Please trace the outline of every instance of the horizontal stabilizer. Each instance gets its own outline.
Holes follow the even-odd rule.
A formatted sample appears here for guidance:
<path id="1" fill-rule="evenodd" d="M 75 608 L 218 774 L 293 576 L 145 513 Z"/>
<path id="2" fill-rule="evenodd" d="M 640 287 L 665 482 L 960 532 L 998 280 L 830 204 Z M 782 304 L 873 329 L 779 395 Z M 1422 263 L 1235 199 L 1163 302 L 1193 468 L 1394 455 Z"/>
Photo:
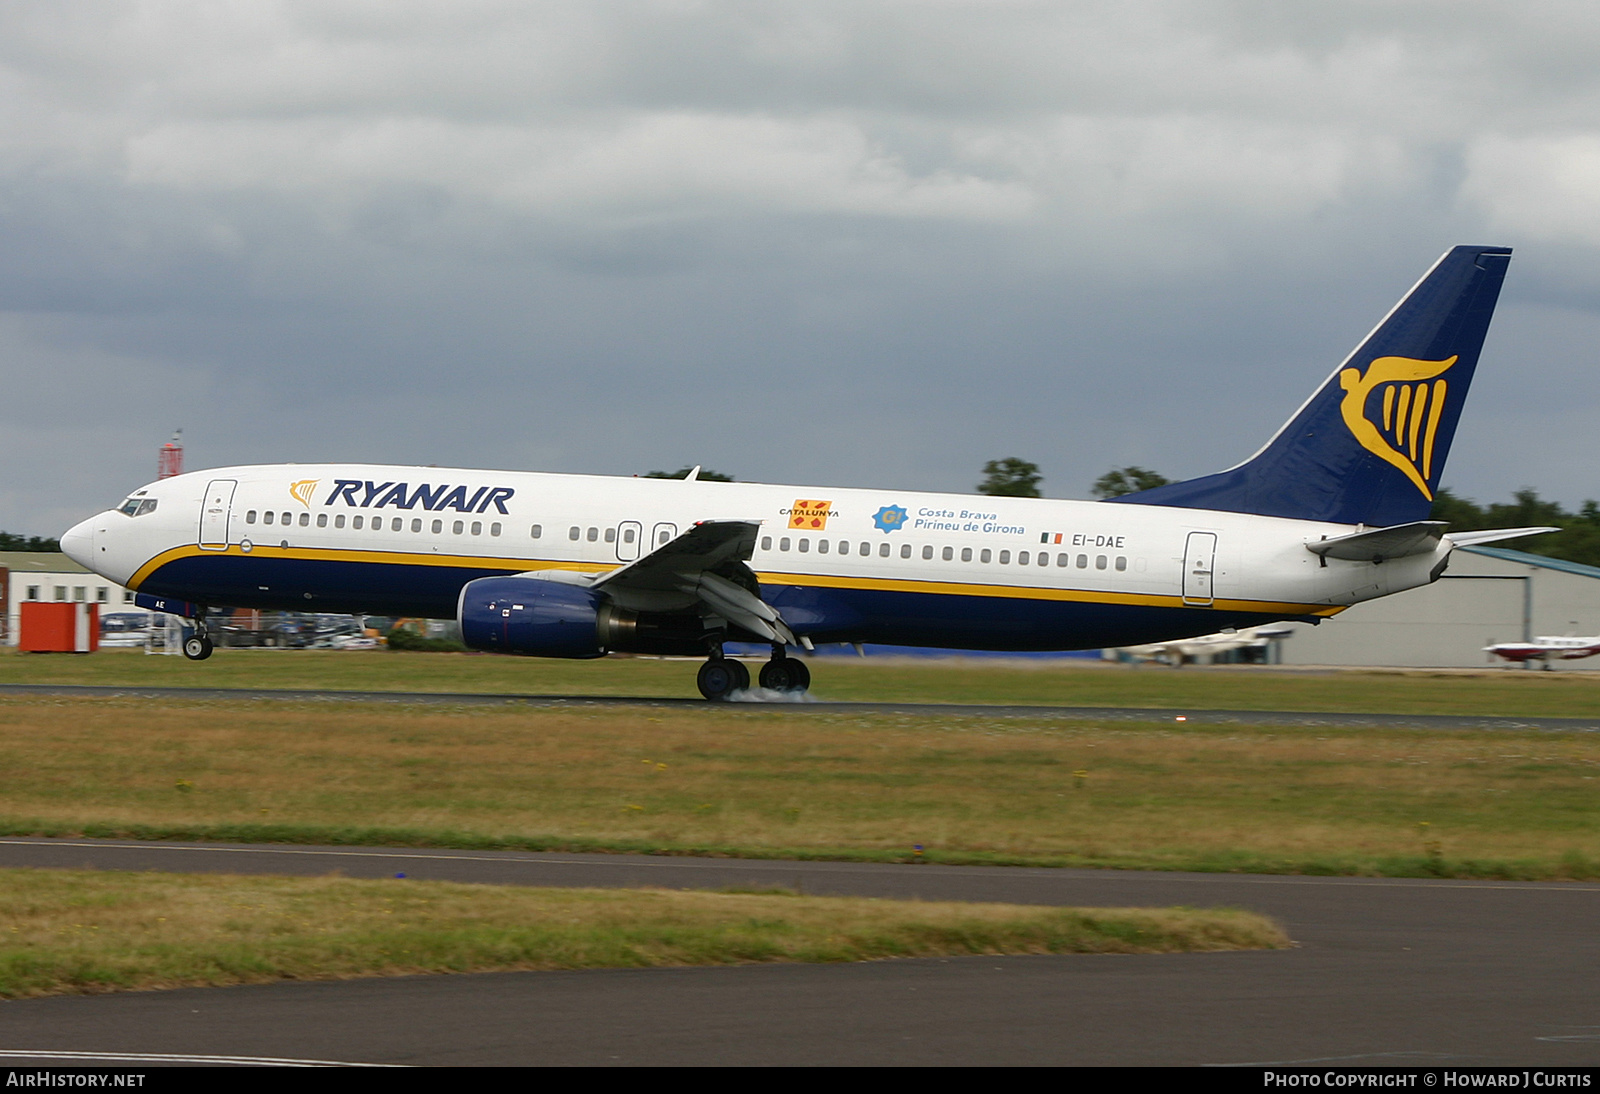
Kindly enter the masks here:
<path id="1" fill-rule="evenodd" d="M 1448 524 L 1440 521 L 1419 521 L 1305 543 L 1306 549 L 1325 558 L 1378 563 L 1386 560 L 1434 552 Z"/>
<path id="2" fill-rule="evenodd" d="M 1496 529 L 1472 531 L 1451 532 L 1449 538 L 1456 547 L 1473 546 L 1526 536 L 1559 531 L 1557 527 L 1544 526 L 1509 529 Z"/>

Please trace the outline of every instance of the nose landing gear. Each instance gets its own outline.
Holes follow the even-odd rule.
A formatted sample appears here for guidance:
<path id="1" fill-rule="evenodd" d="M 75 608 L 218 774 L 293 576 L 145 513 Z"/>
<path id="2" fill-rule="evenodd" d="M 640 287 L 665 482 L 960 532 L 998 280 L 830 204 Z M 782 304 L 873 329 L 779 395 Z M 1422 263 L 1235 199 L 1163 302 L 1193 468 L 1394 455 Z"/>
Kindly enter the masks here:
<path id="1" fill-rule="evenodd" d="M 209 634 L 206 622 L 206 610 L 201 607 L 194 619 L 194 633 L 183 640 L 182 647 L 183 655 L 188 659 L 196 661 L 205 660 L 212 655 L 214 644 Z"/>

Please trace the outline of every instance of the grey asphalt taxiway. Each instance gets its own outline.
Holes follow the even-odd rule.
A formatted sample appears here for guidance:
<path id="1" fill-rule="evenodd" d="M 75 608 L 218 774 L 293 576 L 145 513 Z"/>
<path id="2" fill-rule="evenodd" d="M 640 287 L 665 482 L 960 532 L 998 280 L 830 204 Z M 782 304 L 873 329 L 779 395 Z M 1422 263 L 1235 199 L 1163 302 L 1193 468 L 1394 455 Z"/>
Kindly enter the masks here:
<path id="1" fill-rule="evenodd" d="M 800 701 L 753 697 L 749 700 L 718 704 L 720 710 L 758 709 L 765 713 L 878 713 L 991 717 L 1050 717 L 1149 722 L 1178 718 L 1196 724 L 1255 724 L 1297 726 L 1413 726 L 1421 728 L 1539 730 L 1577 732 L 1600 732 L 1600 719 L 1534 716 L 1394 714 L 1374 713 L 999 704 L 950 704 L 903 702 L 833 702 L 808 697 Z M 460 706 L 519 706 L 545 708 L 640 707 L 703 710 L 709 705 L 703 699 L 498 693 L 465 693 L 123 686 L 119 685 L 54 685 L 2 683 L 0 697 L 35 695 L 59 697 L 177 699 L 188 701 L 266 701 L 326 703 L 379 703 Z"/>
<path id="2" fill-rule="evenodd" d="M 814 893 L 1098 906 L 1235 906 L 1261 911 L 1283 921 L 1298 945 L 1280 952 L 905 960 L 830 966 L 791 965 L 433 976 L 23 1000 L 0 1004 L 0 1058 L 7 1064 L 89 1063 L 52 1054 L 165 1055 L 164 1062 L 451 1064 L 1043 1064 L 1507 1065 L 1590 1066 L 1600 1063 L 1600 885 L 960 867 L 382 848 L 258 846 L 16 838 L 0 841 L 0 865 L 355 876 L 509 884 L 685 887 L 780 885 Z"/>

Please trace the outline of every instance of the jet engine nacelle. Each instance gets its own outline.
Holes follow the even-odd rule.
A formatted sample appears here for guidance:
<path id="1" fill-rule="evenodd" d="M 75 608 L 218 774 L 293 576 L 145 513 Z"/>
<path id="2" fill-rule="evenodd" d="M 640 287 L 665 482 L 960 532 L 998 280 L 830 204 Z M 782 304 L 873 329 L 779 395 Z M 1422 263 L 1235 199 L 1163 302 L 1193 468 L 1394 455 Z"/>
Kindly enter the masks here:
<path id="1" fill-rule="evenodd" d="M 680 656 L 702 656 L 708 647 L 706 626 L 695 612 L 640 612 L 619 608 L 601 594 L 575 582 L 570 571 L 549 571 L 523 575 L 479 578 L 464 585 L 456 613 L 464 642 L 470 648 L 501 653 L 580 659 L 600 657 L 611 651 Z"/>
<path id="2" fill-rule="evenodd" d="M 458 602 L 458 618 L 464 643 L 471 648 L 495 652 L 566 658 L 598 658 L 607 652 L 600 635 L 601 596 L 587 588 L 535 578 L 511 576 L 479 578 L 465 584 Z"/>

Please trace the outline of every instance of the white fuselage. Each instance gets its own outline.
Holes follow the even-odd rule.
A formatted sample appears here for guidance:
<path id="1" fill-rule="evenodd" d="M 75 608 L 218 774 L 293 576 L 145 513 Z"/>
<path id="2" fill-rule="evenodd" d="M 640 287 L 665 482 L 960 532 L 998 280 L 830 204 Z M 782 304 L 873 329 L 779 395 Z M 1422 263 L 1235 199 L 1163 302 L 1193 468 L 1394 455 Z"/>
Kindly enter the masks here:
<path id="1" fill-rule="evenodd" d="M 291 464 L 221 468 L 150 483 L 123 505 L 81 523 L 63 536 L 63 548 L 78 561 L 129 588 L 207 605 L 448 616 L 459 588 L 472 577 L 542 570 L 604 572 L 636 559 L 704 520 L 759 521 L 762 527 L 749 566 L 796 631 L 826 639 L 1005 649 L 1082 648 L 1184 637 L 1287 618 L 1323 618 L 1353 603 L 1429 583 L 1452 549 L 1446 538 L 1434 552 L 1378 563 L 1319 559 L 1305 544 L 1357 530 L 1349 526 L 1196 509 L 1008 497 L 372 465 Z"/>

